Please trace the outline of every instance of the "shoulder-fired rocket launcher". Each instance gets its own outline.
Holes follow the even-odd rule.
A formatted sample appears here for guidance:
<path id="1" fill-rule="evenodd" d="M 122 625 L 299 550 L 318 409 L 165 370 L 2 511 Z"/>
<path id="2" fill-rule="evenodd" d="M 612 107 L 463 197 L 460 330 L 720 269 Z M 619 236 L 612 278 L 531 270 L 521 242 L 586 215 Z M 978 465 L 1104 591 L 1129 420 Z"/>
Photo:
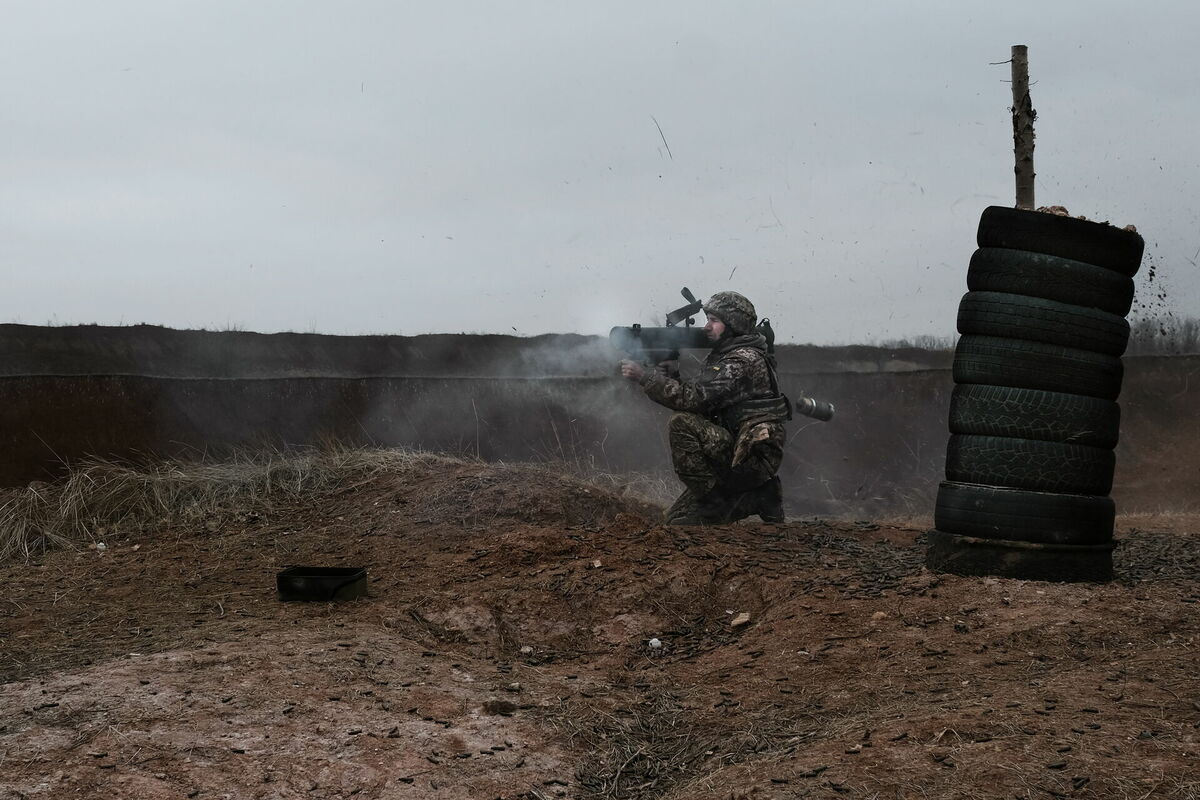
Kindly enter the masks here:
<path id="1" fill-rule="evenodd" d="M 613 327 L 610 331 L 610 343 L 614 348 L 627 354 L 633 359 L 653 368 L 663 362 L 679 360 L 681 349 L 709 349 L 712 345 L 702 329 L 695 327 L 695 315 L 702 311 L 703 303 L 685 286 L 680 292 L 688 304 L 667 313 L 664 327 L 644 327 L 639 324 Z M 794 405 L 795 410 L 802 415 L 822 421 L 831 420 L 835 412 L 833 404 L 803 396 Z M 773 367 L 774 361 L 774 332 L 768 319 L 764 318 L 755 329 L 765 337 Z"/>
<path id="2" fill-rule="evenodd" d="M 610 332 L 610 343 L 614 348 L 627 354 L 633 359 L 649 366 L 655 366 L 661 362 L 678 360 L 681 349 L 709 349 L 712 345 L 701 328 L 695 327 L 695 315 L 702 311 L 703 302 L 697 299 L 688 288 L 683 287 L 681 294 L 689 303 L 668 313 L 663 327 L 644 327 L 637 323 L 627 327 L 613 327 Z"/>

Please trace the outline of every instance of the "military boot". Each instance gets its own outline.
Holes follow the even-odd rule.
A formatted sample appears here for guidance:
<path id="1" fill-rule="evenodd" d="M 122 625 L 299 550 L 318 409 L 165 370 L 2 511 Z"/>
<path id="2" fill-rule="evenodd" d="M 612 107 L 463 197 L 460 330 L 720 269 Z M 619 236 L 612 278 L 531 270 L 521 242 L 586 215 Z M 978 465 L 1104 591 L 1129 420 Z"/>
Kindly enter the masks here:
<path id="1" fill-rule="evenodd" d="M 696 512 L 696 499 L 691 490 L 685 488 L 669 509 L 664 514 L 664 522 L 668 524 L 675 524 L 678 519 L 694 516 Z"/>
<path id="2" fill-rule="evenodd" d="M 763 522 L 774 523 L 782 523 L 785 519 L 782 503 L 782 496 L 781 481 L 777 475 L 770 480 L 752 490 L 744 495 L 748 510 L 747 516 L 756 513 Z"/>
<path id="3" fill-rule="evenodd" d="M 719 490 L 715 489 L 700 497 L 695 498 L 691 507 L 686 512 L 678 514 L 668 520 L 669 524 L 682 525 L 716 525 L 725 524 L 731 521 L 736 503 L 736 498 L 732 498 Z"/>

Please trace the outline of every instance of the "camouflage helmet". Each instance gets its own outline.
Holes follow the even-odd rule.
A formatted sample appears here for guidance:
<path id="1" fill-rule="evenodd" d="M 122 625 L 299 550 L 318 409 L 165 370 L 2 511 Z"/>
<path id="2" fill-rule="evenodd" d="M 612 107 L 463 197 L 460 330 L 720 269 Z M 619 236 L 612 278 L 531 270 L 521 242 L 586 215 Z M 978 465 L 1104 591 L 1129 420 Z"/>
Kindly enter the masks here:
<path id="1" fill-rule="evenodd" d="M 734 335 L 742 335 L 752 333 L 757 322 L 757 316 L 753 304 L 744 296 L 736 292 L 726 291 L 714 294 L 703 306 L 704 311 L 721 320 L 725 325 L 727 330 Z"/>

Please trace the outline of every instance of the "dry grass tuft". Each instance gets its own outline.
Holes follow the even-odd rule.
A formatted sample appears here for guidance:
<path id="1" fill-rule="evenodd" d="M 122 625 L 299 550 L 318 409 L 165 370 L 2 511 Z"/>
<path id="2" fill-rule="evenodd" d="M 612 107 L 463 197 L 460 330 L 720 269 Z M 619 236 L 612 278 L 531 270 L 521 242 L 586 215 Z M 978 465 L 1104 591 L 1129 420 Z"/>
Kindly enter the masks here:
<path id="1" fill-rule="evenodd" d="M 551 725 L 573 745 L 584 750 L 585 756 L 576 776 L 587 796 L 609 800 L 625 800 L 662 795 L 674 787 L 695 778 L 717 744 L 711 731 L 698 731 L 670 696 L 660 693 L 651 695 L 638 706 L 615 716 L 605 712 L 588 714 L 583 708 L 566 708 L 550 719 Z"/>
<path id="2" fill-rule="evenodd" d="M 625 509 L 649 512 L 669 498 L 670 488 L 663 478 L 645 475 L 615 475 L 579 464 L 553 459 L 541 464 L 488 464 L 475 460 L 404 449 L 354 448 L 332 444 L 319 449 L 242 451 L 225 458 L 195 461 L 169 460 L 137 466 L 99 459 L 79 464 L 60 481 L 0 491 L 0 562 L 15 558 L 28 558 L 52 549 L 98 542 L 118 531 L 131 532 L 169 524 L 216 520 L 233 514 L 266 513 L 274 503 L 296 501 L 317 494 L 359 485 L 384 474 L 405 474 L 433 468 L 468 468 L 468 472 L 427 498 L 432 516 L 483 520 L 502 516 L 538 522 L 584 523 L 604 520 Z"/>
<path id="3" fill-rule="evenodd" d="M 227 513 L 266 510 L 277 500 L 291 500 L 369 480 L 383 473 L 400 473 L 437 464 L 461 463 L 457 459 L 409 450 L 331 448 L 290 452 L 271 451 L 237 453 L 222 461 L 166 461 L 138 467 L 99 459 L 78 465 L 62 481 L 51 484 L 38 482 L 0 494 L 0 562 L 16 557 L 27 558 L 47 550 L 96 541 L 111 529 L 132 530 L 167 523 L 223 516 Z"/>
<path id="4" fill-rule="evenodd" d="M 626 473 L 620 474 L 584 464 L 552 461 L 544 465 L 545 469 L 560 470 L 564 474 L 624 498 L 628 498 L 654 506 L 666 507 L 671 505 L 683 489 L 676 476 L 657 473 Z"/>
<path id="5" fill-rule="evenodd" d="M 705 780 L 727 766 L 793 754 L 801 744 L 813 738 L 821 724 L 801 723 L 784 714 L 768 714 L 746 721 L 736 732 L 685 708 L 671 692 L 646 687 L 638 704 L 612 712 L 568 702 L 546 715 L 546 722 L 565 740 L 585 753 L 576 776 L 586 797 L 607 800 L 637 800 L 668 795 Z"/>

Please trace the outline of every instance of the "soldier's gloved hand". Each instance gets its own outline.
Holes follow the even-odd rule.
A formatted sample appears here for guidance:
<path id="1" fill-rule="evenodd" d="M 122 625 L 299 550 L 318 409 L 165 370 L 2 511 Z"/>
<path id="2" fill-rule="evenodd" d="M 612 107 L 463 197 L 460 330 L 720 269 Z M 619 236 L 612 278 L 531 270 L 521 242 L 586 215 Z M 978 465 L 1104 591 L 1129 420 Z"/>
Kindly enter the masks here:
<path id="1" fill-rule="evenodd" d="M 659 373 L 669 378 L 674 378 L 678 377 L 679 373 L 678 361 L 669 360 L 660 362 L 656 366 L 656 368 Z"/>
<path id="2" fill-rule="evenodd" d="M 645 374 L 645 370 L 642 365 L 636 362 L 628 360 L 623 360 L 619 363 L 622 376 L 632 381 L 640 381 Z"/>

